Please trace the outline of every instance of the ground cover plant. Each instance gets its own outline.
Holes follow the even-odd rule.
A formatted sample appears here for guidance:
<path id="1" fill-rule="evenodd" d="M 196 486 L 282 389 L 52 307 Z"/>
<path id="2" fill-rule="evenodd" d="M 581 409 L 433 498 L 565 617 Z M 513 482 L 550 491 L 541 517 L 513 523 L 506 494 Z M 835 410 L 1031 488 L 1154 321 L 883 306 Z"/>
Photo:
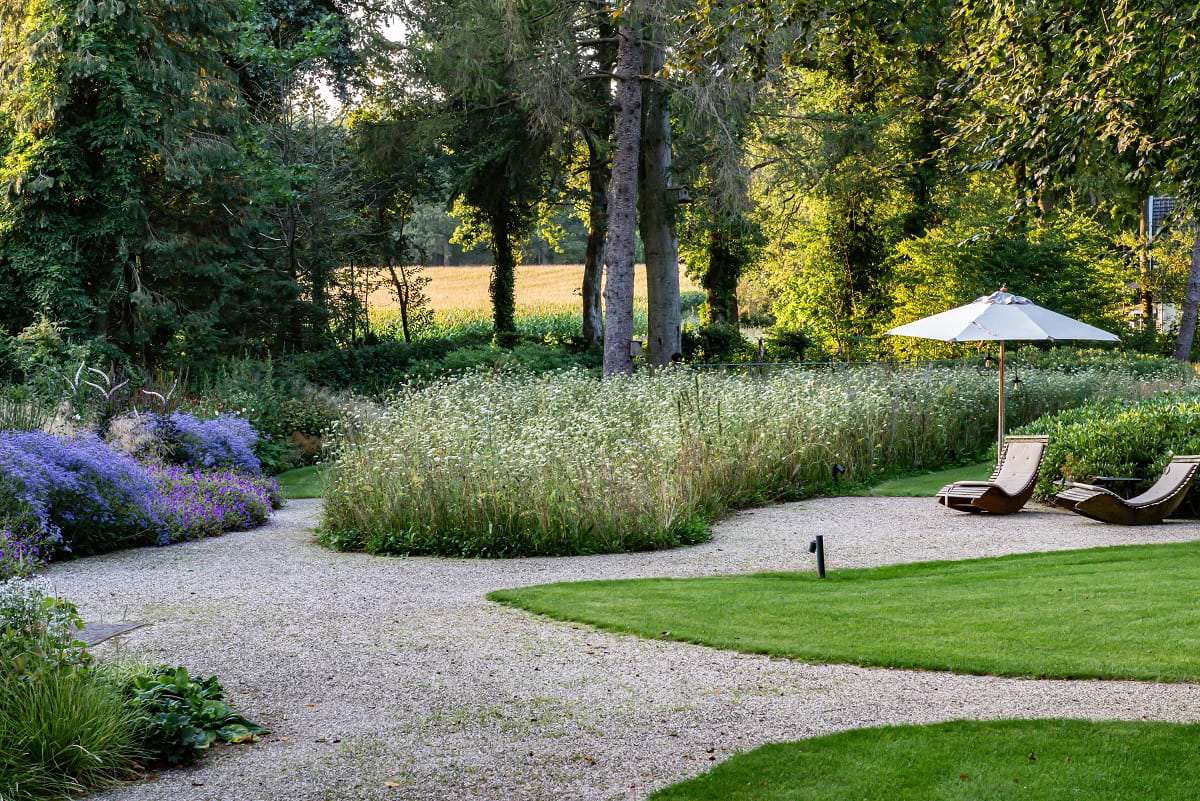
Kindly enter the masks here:
<path id="1" fill-rule="evenodd" d="M 833 570 L 824 581 L 809 573 L 770 573 L 719 577 L 562 583 L 496 592 L 490 598 L 533 612 L 645 637 L 691 642 L 726 649 L 820 662 L 1014 676 L 1194 681 L 1200 678 L 1200 628 L 1190 590 L 1200 569 L 1200 543 L 1175 545 L 1133 546 L 950 562 L 919 563 L 868 569 Z"/>
<path id="2" fill-rule="evenodd" d="M 655 793 L 650 801 L 980 801 L 1026 801 L 1074 801 L 1083 798 L 1111 801 L 1184 801 L 1194 798 L 1200 782 L 1200 769 L 1192 755 L 1200 744 L 1200 726 L 1151 722 L 1048 720 L 1015 720 L 990 722 L 958 721 L 928 726 L 903 726 L 861 729 L 791 743 L 771 744 L 736 756 L 700 776 Z"/>
<path id="3" fill-rule="evenodd" d="M 333 547 L 376 552 L 498 557 L 608 552 L 667 547 L 704 540 L 710 522 L 728 509 L 827 491 L 833 486 L 835 463 L 844 469 L 843 481 L 861 483 L 883 471 L 935 467 L 977 456 L 989 444 L 996 405 L 993 375 L 972 369 L 938 368 L 899 371 L 871 367 L 830 371 L 783 370 L 760 376 L 679 370 L 597 381 L 585 374 L 474 374 L 401 391 L 368 420 L 350 423 L 352 431 L 332 458 L 322 540 Z M 1108 373 L 1027 371 L 1008 405 L 1011 421 L 1027 420 L 1098 397 L 1135 396 L 1143 390 L 1140 381 Z"/>

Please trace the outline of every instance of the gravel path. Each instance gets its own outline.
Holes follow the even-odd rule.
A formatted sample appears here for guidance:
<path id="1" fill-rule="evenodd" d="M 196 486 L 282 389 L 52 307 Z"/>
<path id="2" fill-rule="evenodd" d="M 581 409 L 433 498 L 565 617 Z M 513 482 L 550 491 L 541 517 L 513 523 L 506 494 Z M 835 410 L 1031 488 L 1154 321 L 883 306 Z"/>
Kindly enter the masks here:
<path id="1" fill-rule="evenodd" d="M 545 620 L 483 600 L 489 590 L 557 580 L 812 568 L 806 544 L 814 533 L 826 534 L 830 568 L 1125 543 L 1200 539 L 1200 524 L 1183 523 L 1129 530 L 1046 510 L 994 519 L 953 514 L 924 499 L 841 498 L 792 504 L 738 514 L 720 525 L 711 544 L 669 552 L 579 558 L 484 561 L 382 558 L 325 551 L 311 540 L 318 502 L 293 502 L 265 529 L 162 549 L 123 552 L 55 566 L 48 576 L 56 590 L 78 601 L 89 621 L 144 620 L 153 624 L 97 649 L 103 654 L 186 664 L 196 672 L 220 674 L 233 701 L 275 733 L 253 748 L 221 749 L 202 766 L 104 794 L 105 799 L 269 800 L 442 799 L 641 799 L 654 789 L 706 770 L 713 762 L 768 741 L 795 739 L 851 727 L 963 718 L 1059 716 L 1200 721 L 1200 685 L 1019 680 L 799 663 L 614 635 Z"/>

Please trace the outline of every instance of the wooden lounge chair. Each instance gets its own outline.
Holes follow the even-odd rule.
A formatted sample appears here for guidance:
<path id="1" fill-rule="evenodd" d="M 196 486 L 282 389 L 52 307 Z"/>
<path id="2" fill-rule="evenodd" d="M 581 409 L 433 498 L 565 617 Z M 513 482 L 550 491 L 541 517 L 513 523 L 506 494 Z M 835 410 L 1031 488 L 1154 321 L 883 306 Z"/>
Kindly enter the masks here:
<path id="1" fill-rule="evenodd" d="M 1011 436 L 1006 438 L 997 467 L 988 481 L 964 481 L 945 486 L 937 494 L 938 502 L 952 509 L 974 513 L 1009 514 L 1019 511 L 1032 496 L 1038 472 L 1045 454 L 1048 437 L 1043 435 L 1031 436 Z"/>
<path id="2" fill-rule="evenodd" d="M 1175 456 L 1161 476 L 1148 490 L 1127 500 L 1104 488 L 1088 484 L 1074 483 L 1055 497 L 1056 505 L 1098 521 L 1126 525 L 1138 525 L 1160 523 L 1175 512 L 1183 502 L 1200 468 L 1200 455 Z"/>

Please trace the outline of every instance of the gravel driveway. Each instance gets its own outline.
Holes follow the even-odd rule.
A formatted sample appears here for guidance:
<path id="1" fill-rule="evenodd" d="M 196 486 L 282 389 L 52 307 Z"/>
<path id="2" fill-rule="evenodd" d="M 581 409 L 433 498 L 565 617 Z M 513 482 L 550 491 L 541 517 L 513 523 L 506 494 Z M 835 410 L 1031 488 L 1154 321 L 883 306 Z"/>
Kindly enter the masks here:
<path id="1" fill-rule="evenodd" d="M 152 624 L 97 649 L 106 656 L 128 655 L 220 674 L 232 701 L 275 732 L 256 746 L 220 750 L 203 765 L 104 794 L 105 799 L 339 800 L 362 799 L 515 800 L 522 799 L 641 799 L 653 790 L 705 770 L 716 761 L 768 741 L 796 739 L 851 727 L 968 718 L 1055 716 L 1200 721 L 1200 685 L 1018 680 L 800 663 L 615 635 L 536 618 L 483 600 L 492 589 L 569 579 L 704 574 L 813 567 L 806 545 L 813 534 L 825 533 L 830 568 L 1127 543 L 1200 539 L 1200 524 L 1182 523 L 1139 529 L 1110 527 L 1048 510 L 995 519 L 953 514 L 924 499 L 841 498 L 791 504 L 737 514 L 720 525 L 711 544 L 668 552 L 594 557 L 492 561 L 382 558 L 326 551 L 311 540 L 319 502 L 294 501 L 263 529 L 162 549 L 128 551 L 55 566 L 48 577 L 57 591 L 78 601 L 89 621 L 144 620 Z"/>

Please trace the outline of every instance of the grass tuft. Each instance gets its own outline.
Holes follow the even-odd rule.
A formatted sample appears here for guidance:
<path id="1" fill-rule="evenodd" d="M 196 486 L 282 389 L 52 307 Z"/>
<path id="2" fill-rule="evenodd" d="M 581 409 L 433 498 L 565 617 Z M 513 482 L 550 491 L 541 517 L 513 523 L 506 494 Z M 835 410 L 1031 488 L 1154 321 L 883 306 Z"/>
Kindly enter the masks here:
<path id="1" fill-rule="evenodd" d="M 31 801 L 68 798 L 86 790 L 100 789 L 132 774 L 140 753 L 135 716 L 115 687 L 99 680 L 96 673 L 89 671 L 49 670 L 30 676 L 7 676 L 0 680 L 0 797 L 8 801 Z"/>

